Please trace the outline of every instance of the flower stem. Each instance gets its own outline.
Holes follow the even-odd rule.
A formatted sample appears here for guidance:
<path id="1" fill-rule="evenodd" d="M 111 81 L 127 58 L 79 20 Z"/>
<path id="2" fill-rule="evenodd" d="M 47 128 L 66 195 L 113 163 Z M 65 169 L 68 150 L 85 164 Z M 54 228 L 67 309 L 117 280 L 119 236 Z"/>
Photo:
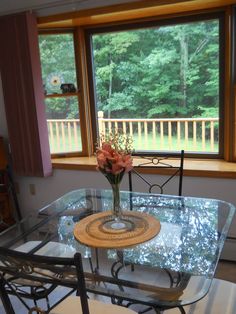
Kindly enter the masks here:
<path id="1" fill-rule="evenodd" d="M 112 185 L 111 183 L 113 195 L 113 215 L 118 218 L 119 218 L 121 213 L 120 202 L 120 184 L 118 183 L 113 183 Z"/>

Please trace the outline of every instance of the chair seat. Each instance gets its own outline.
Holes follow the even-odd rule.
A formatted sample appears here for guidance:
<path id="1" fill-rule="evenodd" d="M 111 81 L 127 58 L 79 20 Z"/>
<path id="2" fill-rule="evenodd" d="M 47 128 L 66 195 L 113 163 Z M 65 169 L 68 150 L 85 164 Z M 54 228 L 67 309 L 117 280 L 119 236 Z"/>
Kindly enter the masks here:
<path id="1" fill-rule="evenodd" d="M 137 313 L 132 310 L 124 307 L 106 303 L 100 301 L 88 299 L 88 302 L 90 314 L 132 314 Z M 67 298 L 57 306 L 50 311 L 50 314 L 66 314 L 71 313 L 82 314 L 82 310 L 80 302 L 80 298 L 76 296 L 71 296 Z"/>
<path id="2" fill-rule="evenodd" d="M 236 284 L 234 283 L 218 279 L 214 279 L 211 286 L 209 293 L 201 300 L 192 305 L 184 306 L 186 313 L 187 314 L 236 314 Z M 166 310 L 165 313 L 168 314 L 180 314 L 180 310 L 176 309 Z"/>

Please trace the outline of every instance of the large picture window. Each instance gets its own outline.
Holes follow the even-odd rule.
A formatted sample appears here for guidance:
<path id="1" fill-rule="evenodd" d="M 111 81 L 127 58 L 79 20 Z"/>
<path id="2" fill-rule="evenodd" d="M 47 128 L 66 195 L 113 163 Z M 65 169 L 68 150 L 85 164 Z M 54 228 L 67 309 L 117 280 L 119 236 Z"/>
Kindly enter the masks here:
<path id="1" fill-rule="evenodd" d="M 90 51 L 91 61 L 91 92 L 95 91 L 95 95 L 90 98 L 94 100 L 95 114 L 97 119 L 98 133 L 108 132 L 112 128 L 119 128 L 133 137 L 135 150 L 168 151 L 175 151 L 183 148 L 188 153 L 220 156 L 222 152 L 223 135 L 221 121 L 222 94 L 223 60 L 223 41 L 221 37 L 223 24 L 219 15 L 210 17 L 199 17 L 194 19 L 170 21 L 132 25 L 110 28 L 92 29 L 87 32 L 87 47 Z"/>

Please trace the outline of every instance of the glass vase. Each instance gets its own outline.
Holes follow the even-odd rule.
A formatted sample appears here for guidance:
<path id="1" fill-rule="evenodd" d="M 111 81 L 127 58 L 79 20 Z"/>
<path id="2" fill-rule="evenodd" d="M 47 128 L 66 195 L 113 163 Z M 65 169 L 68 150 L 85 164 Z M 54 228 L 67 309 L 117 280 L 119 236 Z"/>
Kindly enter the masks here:
<path id="1" fill-rule="evenodd" d="M 113 205 L 112 211 L 114 216 L 118 218 L 119 218 L 121 214 L 120 199 L 120 184 L 111 184 L 112 189 Z"/>
<path id="2" fill-rule="evenodd" d="M 114 183 L 116 184 L 111 184 L 113 197 L 113 203 L 112 212 L 114 219 L 114 220 L 110 225 L 112 229 L 121 229 L 126 228 L 126 225 L 124 221 L 122 221 L 121 209 L 120 202 L 120 184 L 118 183 Z"/>

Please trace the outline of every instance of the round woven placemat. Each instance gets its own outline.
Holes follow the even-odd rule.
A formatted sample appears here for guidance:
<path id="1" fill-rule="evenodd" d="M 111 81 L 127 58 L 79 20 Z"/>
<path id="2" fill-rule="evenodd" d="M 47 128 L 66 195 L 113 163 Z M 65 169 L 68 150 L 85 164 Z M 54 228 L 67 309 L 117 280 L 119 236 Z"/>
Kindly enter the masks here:
<path id="1" fill-rule="evenodd" d="M 128 221 L 129 228 L 126 228 L 117 230 L 106 227 L 110 224 L 109 223 L 113 218 L 111 211 L 103 212 L 91 215 L 83 219 L 75 225 L 74 231 L 74 235 L 77 240 L 82 243 L 92 247 L 103 248 L 115 248 L 128 247 L 137 244 L 142 243 L 151 239 L 157 235 L 160 231 L 161 226 L 159 220 L 145 213 L 129 211 L 122 211 L 122 219 Z"/>

